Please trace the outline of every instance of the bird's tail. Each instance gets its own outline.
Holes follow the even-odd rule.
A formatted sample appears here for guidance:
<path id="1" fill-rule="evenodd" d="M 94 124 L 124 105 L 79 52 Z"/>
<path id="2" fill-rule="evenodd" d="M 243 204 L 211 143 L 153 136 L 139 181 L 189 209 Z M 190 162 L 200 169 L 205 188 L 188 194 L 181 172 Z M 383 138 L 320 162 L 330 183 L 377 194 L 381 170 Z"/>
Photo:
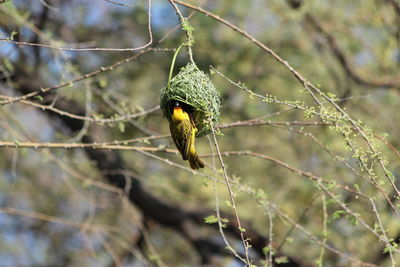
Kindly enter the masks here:
<path id="1" fill-rule="evenodd" d="M 189 161 L 191 168 L 195 170 L 195 169 L 204 168 L 205 166 L 204 162 L 199 158 L 197 154 L 196 154 L 193 156 L 189 157 L 188 161 Z"/>

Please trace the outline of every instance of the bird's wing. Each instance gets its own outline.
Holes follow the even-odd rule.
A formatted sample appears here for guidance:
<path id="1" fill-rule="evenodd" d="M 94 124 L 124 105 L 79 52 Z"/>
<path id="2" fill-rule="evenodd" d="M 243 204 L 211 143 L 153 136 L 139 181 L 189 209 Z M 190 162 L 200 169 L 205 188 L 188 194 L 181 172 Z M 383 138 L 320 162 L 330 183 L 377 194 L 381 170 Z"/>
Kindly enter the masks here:
<path id="1" fill-rule="evenodd" d="M 182 156 L 183 160 L 187 160 L 188 158 L 191 142 L 192 129 L 191 122 L 188 120 L 184 120 L 179 122 L 176 126 L 171 129 L 174 142 L 176 146 L 180 152 Z"/>

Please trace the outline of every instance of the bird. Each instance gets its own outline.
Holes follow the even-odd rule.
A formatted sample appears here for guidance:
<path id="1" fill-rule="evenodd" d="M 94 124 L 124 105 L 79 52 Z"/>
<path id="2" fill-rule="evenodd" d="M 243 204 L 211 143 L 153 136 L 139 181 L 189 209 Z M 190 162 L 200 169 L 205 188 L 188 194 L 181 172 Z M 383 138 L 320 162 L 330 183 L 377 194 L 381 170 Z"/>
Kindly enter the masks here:
<path id="1" fill-rule="evenodd" d="M 196 152 L 195 145 L 195 137 L 198 130 L 197 129 L 193 120 L 191 113 L 191 109 L 184 104 L 178 101 L 173 100 L 171 104 L 171 118 L 169 126 L 172 138 L 177 148 L 182 156 L 182 160 L 188 160 L 191 168 L 195 170 L 195 169 L 204 168 L 205 166 L 204 162 L 199 158 Z"/>

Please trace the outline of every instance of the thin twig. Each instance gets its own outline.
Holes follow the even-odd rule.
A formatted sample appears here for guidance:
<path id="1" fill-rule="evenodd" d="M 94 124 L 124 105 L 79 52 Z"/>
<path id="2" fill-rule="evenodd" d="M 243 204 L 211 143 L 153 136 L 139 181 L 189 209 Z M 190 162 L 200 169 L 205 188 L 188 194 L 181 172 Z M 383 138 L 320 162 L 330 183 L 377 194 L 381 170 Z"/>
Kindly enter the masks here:
<path id="1" fill-rule="evenodd" d="M 112 123 L 134 119 L 144 116 L 159 110 L 161 108 L 157 105 L 149 109 L 141 111 L 137 113 L 127 114 L 121 116 L 106 118 L 97 118 L 94 116 L 83 116 L 64 111 L 54 107 L 53 105 L 43 105 L 32 101 L 26 100 L 21 100 L 20 103 L 32 106 L 39 108 L 43 110 L 49 110 L 60 115 L 79 120 L 93 122 L 101 124 Z M 10 100 L 12 97 L 0 95 L 0 99 L 6 99 Z"/>
<path id="2" fill-rule="evenodd" d="M 242 155 L 246 155 L 270 161 L 276 164 L 289 170 L 294 173 L 296 173 L 301 176 L 308 178 L 312 181 L 324 192 L 338 204 L 345 211 L 349 214 L 366 229 L 381 241 L 385 243 L 391 249 L 398 250 L 391 245 L 387 243 L 385 239 L 379 234 L 366 222 L 360 218 L 360 215 L 350 209 L 345 203 L 340 200 L 338 196 L 329 189 L 332 185 L 337 186 L 342 189 L 347 191 L 348 187 L 339 185 L 333 184 L 328 180 L 322 178 L 310 172 L 304 171 L 296 168 L 282 161 L 272 157 L 266 155 L 253 152 L 249 151 L 232 151 L 230 152 L 217 153 L 219 157 L 233 155 L 239 156 Z M 351 191 L 357 195 L 365 197 L 369 199 L 371 198 L 359 192 Z M 202 155 L 202 157 L 212 156 L 214 155 Z"/>
<path id="3" fill-rule="evenodd" d="M 0 38 L 0 42 L 5 42 L 12 43 L 16 45 L 34 46 L 38 47 L 54 49 L 54 50 L 67 51 L 77 51 L 81 52 L 90 51 L 101 51 L 112 52 L 135 51 L 142 50 L 153 44 L 153 37 L 151 23 L 151 4 L 152 0 L 148 0 L 148 23 L 149 41 L 145 44 L 139 47 L 133 48 L 102 48 L 98 47 L 94 48 L 81 48 L 61 47 L 57 47 L 52 45 L 40 44 L 25 42 L 14 41 L 9 39 L 10 38 Z M 114 4 L 118 4 L 118 3 L 108 0 L 104 0 L 106 1 Z M 129 6 L 129 5 L 124 4 L 120 4 L 120 5 Z"/>
<path id="4" fill-rule="evenodd" d="M 371 79 L 370 76 L 364 76 L 358 73 L 351 63 L 348 58 L 340 47 L 336 39 L 333 34 L 329 31 L 325 30 L 319 21 L 315 17 L 310 14 L 306 14 L 305 21 L 317 32 L 323 36 L 327 41 L 328 45 L 334 56 L 335 56 L 339 63 L 352 80 L 359 84 L 365 85 L 373 87 L 386 88 L 391 88 L 396 87 L 400 88 L 400 80 L 398 76 L 394 77 L 384 77 Z"/>
<path id="5" fill-rule="evenodd" d="M 283 219 L 293 225 L 297 229 L 303 233 L 316 243 L 320 245 L 321 246 L 323 246 L 330 251 L 344 258 L 361 265 L 362 266 L 374 267 L 378 267 L 380 266 L 375 264 L 364 262 L 356 258 L 355 258 L 347 253 L 344 253 L 335 248 L 334 247 L 324 243 L 322 240 L 320 240 L 312 234 L 306 229 L 304 227 L 297 223 L 292 219 L 285 213 L 275 206 L 275 205 L 271 204 L 272 209 Z"/>
<path id="6" fill-rule="evenodd" d="M 323 222 L 323 227 L 322 234 L 323 232 L 323 237 L 321 249 L 318 261 L 318 265 L 319 267 L 323 267 L 324 266 L 323 262 L 325 250 L 326 245 L 328 237 L 328 228 L 327 230 L 328 219 L 327 206 L 325 193 L 321 195 L 322 199 L 322 204 Z"/>
<path id="7" fill-rule="evenodd" d="M 97 234 L 97 239 L 100 243 L 106 250 L 111 256 L 116 267 L 123 267 L 123 264 L 121 260 L 117 254 L 114 250 L 112 246 L 110 245 L 106 239 L 99 235 L 99 234 L 95 232 L 95 234 Z"/>
<path id="8" fill-rule="evenodd" d="M 386 249 L 387 248 L 389 253 L 392 265 L 392 266 L 396 266 L 396 262 L 394 258 L 393 253 L 394 252 L 391 246 L 390 240 L 388 238 L 386 233 L 387 231 L 384 226 L 382 221 L 381 216 L 380 216 L 374 201 L 373 198 L 371 198 L 369 199 L 374 213 L 376 215 L 377 221 L 383 237 L 386 241 L 387 245 Z"/>
<path id="9" fill-rule="evenodd" d="M 302 85 L 303 87 L 310 95 L 319 107 L 324 107 L 323 103 L 317 98 L 314 92 L 324 99 L 329 103 L 340 113 L 344 120 L 351 124 L 361 136 L 366 143 L 368 147 L 374 154 L 379 155 L 379 153 L 371 143 L 362 127 L 349 116 L 335 101 L 324 93 L 316 86 L 306 79 L 286 61 L 282 59 L 279 55 L 266 45 L 261 42 L 245 31 L 234 25 L 226 20 L 223 19 L 219 16 L 200 7 L 189 4 L 179 0 L 171 0 L 181 5 L 197 11 L 227 26 L 233 30 L 239 33 L 261 48 L 263 50 L 269 54 L 277 61 L 283 65 Z M 378 156 L 378 161 L 387 179 L 396 193 L 397 196 L 400 197 L 400 192 L 385 165 L 382 159 Z M 371 181 L 376 184 L 378 189 L 384 196 L 397 218 L 400 218 L 398 210 L 390 199 L 387 194 L 372 175 L 370 175 Z M 358 160 L 365 170 L 371 170 L 359 157 Z M 354 154 L 357 150 L 348 142 L 347 142 Z M 334 120 L 336 126 L 340 126 L 335 121 Z"/>
<path id="10" fill-rule="evenodd" d="M 235 127 L 249 126 L 270 125 L 279 125 L 288 126 L 292 125 L 309 126 L 317 126 L 321 125 L 325 126 L 328 125 L 332 125 L 332 123 L 326 122 L 320 122 L 316 121 L 312 122 L 292 121 L 283 122 L 267 121 L 260 120 L 254 119 L 250 119 L 252 120 L 243 121 L 239 121 L 227 124 L 219 125 L 215 127 L 218 129 L 223 129 Z"/>
<path id="11" fill-rule="evenodd" d="M 117 227 L 107 225 L 95 224 L 88 225 L 80 222 L 64 219 L 57 217 L 52 216 L 45 214 L 32 211 L 24 210 L 17 209 L 9 207 L 0 207 L 0 213 L 5 214 L 16 215 L 31 218 L 48 222 L 56 223 L 88 231 L 98 231 L 105 232 L 110 231 L 120 233 L 121 229 Z"/>
<path id="12" fill-rule="evenodd" d="M 295 220 L 296 224 L 299 224 L 300 222 L 305 216 L 311 207 L 316 198 L 320 196 L 322 194 L 315 194 L 311 199 L 308 204 L 304 209 L 296 221 Z M 295 228 L 295 225 L 291 225 L 293 226 L 287 231 L 285 235 L 282 239 L 281 243 L 278 245 L 276 249 L 278 253 L 281 251 L 284 245 L 288 240 L 288 238 Z"/>
<path id="13" fill-rule="evenodd" d="M 325 121 L 332 121 L 334 126 L 340 128 L 340 125 L 337 124 L 338 119 L 327 113 L 323 114 L 312 109 L 307 109 L 307 107 L 302 104 L 288 102 L 279 100 L 275 97 L 270 97 L 266 96 L 256 93 L 249 89 L 245 86 L 240 84 L 233 81 L 217 70 L 213 68 L 214 71 L 229 82 L 239 88 L 243 90 L 252 96 L 262 99 L 262 101 L 271 102 L 284 105 L 307 112 L 320 117 L 326 117 Z M 308 86 L 312 88 L 325 99 L 340 113 L 341 119 L 348 122 L 355 131 L 357 131 L 366 143 L 368 147 L 374 154 L 379 155 L 378 151 L 376 149 L 366 135 L 361 126 L 350 117 L 335 101 L 324 94 L 320 89 L 309 83 Z M 385 190 L 380 186 L 376 178 L 372 175 L 367 172 L 367 176 L 368 175 L 371 182 L 374 186 L 384 197 L 390 206 L 396 216 L 400 218 L 400 214 Z M 392 187 L 395 191 L 397 196 L 400 196 L 400 192 L 397 187 L 395 183 L 394 179 L 392 180 L 386 167 L 381 157 L 378 157 L 378 161 L 381 167 L 384 171 L 386 177 L 389 181 Z M 350 148 L 353 153 L 356 154 L 356 148 L 349 141 L 343 133 L 340 133 L 346 141 L 346 143 Z M 368 166 L 357 156 L 357 160 L 364 170 L 370 170 L 369 166 Z"/>
<path id="14" fill-rule="evenodd" d="M 64 87 L 73 85 L 73 84 L 78 82 L 95 76 L 101 73 L 105 72 L 110 71 L 124 64 L 128 63 L 137 59 L 143 55 L 151 51 L 153 49 L 149 48 L 131 57 L 125 59 L 106 67 L 102 67 L 94 71 L 81 76 L 71 80 L 59 84 L 55 86 L 50 87 L 42 88 L 38 91 L 33 92 L 20 96 L 11 98 L 7 100 L 0 102 L 0 106 L 1 106 L 30 98 L 59 89 Z"/>
<path id="15" fill-rule="evenodd" d="M 185 32 L 187 41 L 187 45 L 186 46 L 188 51 L 189 59 L 194 65 L 193 53 L 191 47 L 192 45 L 191 41 L 193 37 L 190 34 L 187 29 L 185 29 L 184 25 L 188 26 L 187 23 L 187 21 L 183 16 L 181 12 L 173 0 L 169 0 L 172 6 L 175 10 L 179 18 L 180 22 L 181 25 Z"/>
<path id="16" fill-rule="evenodd" d="M 231 187 L 226 170 L 222 157 L 221 152 L 218 145 L 214 129 L 212 129 L 212 135 L 214 143 L 218 156 L 223 172 L 224 177 L 226 185 L 228 189 L 229 194 L 231 203 L 234 213 L 237 224 L 239 229 L 243 247 L 245 253 L 246 259 L 246 263 L 249 267 L 251 264 L 249 257 L 249 245 L 247 239 L 245 239 L 244 235 L 245 229 L 242 228 L 234 198 L 234 194 Z"/>
<path id="17" fill-rule="evenodd" d="M 125 7 L 134 8 L 134 6 L 118 2 L 109 0 L 103 0 L 105 1 L 112 4 L 121 6 Z"/>
<path id="18" fill-rule="evenodd" d="M 232 246 L 229 242 L 227 238 L 223 229 L 224 225 L 221 217 L 220 206 L 219 202 L 220 203 L 217 190 L 217 170 L 215 161 L 215 157 L 212 157 L 213 163 L 213 173 L 214 179 L 212 180 L 213 186 L 213 190 L 215 202 L 215 206 L 217 218 L 218 228 L 221 236 L 228 250 L 230 250 L 235 257 L 239 259 L 243 262 L 245 263 L 247 261 L 241 257 Z M 214 149 L 213 144 L 211 138 L 207 135 L 211 150 L 214 155 Z"/>
<path id="19" fill-rule="evenodd" d="M 100 149 L 121 150 L 146 151 L 157 152 L 178 153 L 178 151 L 174 149 L 169 149 L 161 147 L 157 148 L 158 147 L 144 147 L 124 145 L 124 141 L 116 141 L 109 143 L 45 143 L 27 142 L 23 142 L 13 141 L 15 142 L 7 141 L 0 141 L 0 147 L 19 148 L 30 148 L 37 149 L 41 148 L 56 149 L 62 149 L 87 148 Z"/>

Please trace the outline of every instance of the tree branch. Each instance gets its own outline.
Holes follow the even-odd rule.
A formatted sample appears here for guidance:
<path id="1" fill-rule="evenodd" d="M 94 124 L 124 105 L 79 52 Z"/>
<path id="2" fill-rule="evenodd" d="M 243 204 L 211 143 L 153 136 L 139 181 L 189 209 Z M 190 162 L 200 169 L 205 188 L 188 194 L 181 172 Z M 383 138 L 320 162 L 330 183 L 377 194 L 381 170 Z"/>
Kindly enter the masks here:
<path id="1" fill-rule="evenodd" d="M 178 233 L 183 235 L 196 249 L 204 262 L 211 260 L 207 255 L 211 252 L 223 256 L 227 255 L 226 249 L 222 246 L 217 244 L 208 237 L 188 237 L 186 228 L 188 224 L 193 224 L 196 228 L 200 226 L 207 226 L 213 228 L 213 225 L 204 224 L 204 220 L 205 216 L 215 213 L 211 210 L 188 210 L 181 206 L 174 204 L 168 203 L 164 200 L 157 198 L 145 189 L 138 177 L 131 175 L 128 183 L 126 175 L 121 174 L 120 170 L 130 170 L 117 150 L 101 150 L 90 147 L 84 147 L 85 152 L 92 161 L 96 162 L 97 167 L 107 180 L 111 184 L 125 191 L 131 203 L 138 207 L 145 216 L 163 226 L 172 228 Z M 267 243 L 267 239 L 257 232 L 247 222 L 242 222 L 242 227 L 246 228 L 246 233 L 250 239 L 255 252 L 262 257 L 263 253 L 263 249 Z M 23 94 L 29 94 L 37 89 L 31 86 L 33 78 L 26 71 L 19 70 L 17 65 L 13 79 Z M 51 112 L 50 110 L 44 110 L 42 111 L 62 121 L 66 127 L 73 131 L 78 131 L 83 125 L 83 121 L 74 118 L 62 116 L 61 114 Z M 84 108 L 72 101 L 58 97 L 55 107 L 62 110 L 80 115 L 84 114 Z M 241 232 L 233 219 L 226 229 L 226 231 L 236 238 L 240 239 Z M 306 266 L 292 257 L 287 257 L 288 262 L 280 264 L 279 266 Z M 90 134 L 83 137 L 83 143 L 92 143 L 96 142 L 96 137 Z M 51 103 L 53 95 L 47 93 L 46 98 L 43 100 Z M 40 83 L 35 76 L 36 82 Z M 41 87 L 46 87 L 43 83 Z"/>

